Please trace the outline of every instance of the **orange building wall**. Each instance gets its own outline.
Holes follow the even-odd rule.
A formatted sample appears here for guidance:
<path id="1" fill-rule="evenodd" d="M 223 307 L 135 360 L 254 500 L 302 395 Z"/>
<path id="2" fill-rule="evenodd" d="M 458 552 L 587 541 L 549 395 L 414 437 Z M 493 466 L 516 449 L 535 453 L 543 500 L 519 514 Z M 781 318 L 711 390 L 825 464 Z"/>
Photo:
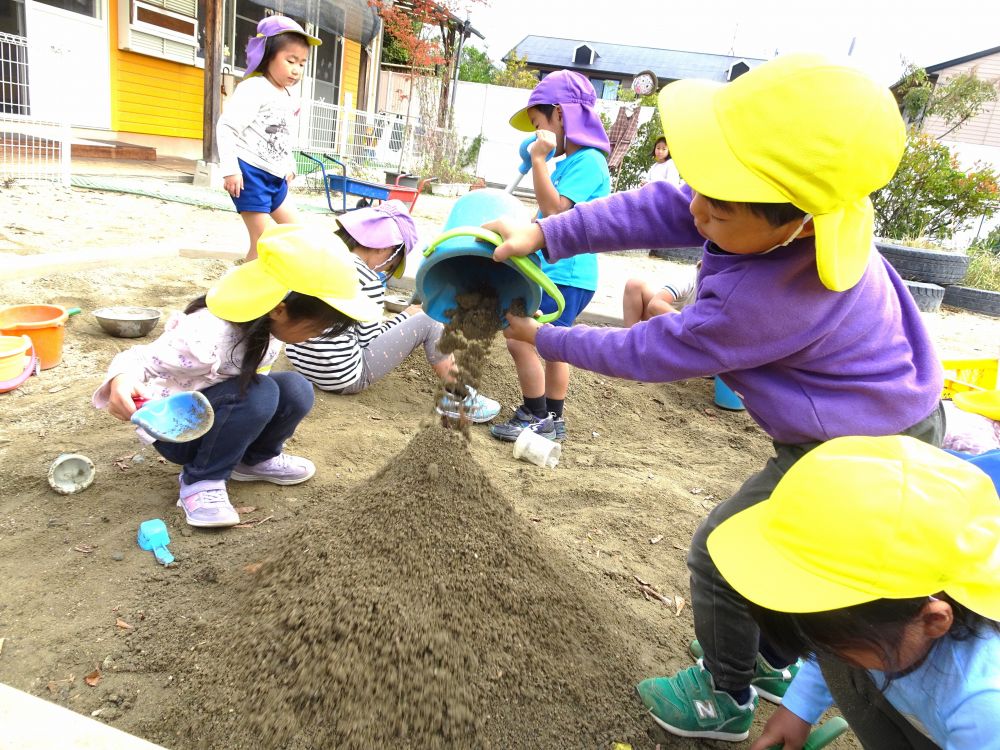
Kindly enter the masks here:
<path id="1" fill-rule="evenodd" d="M 118 49 L 118 23 L 117 0 L 111 0 L 109 12 L 112 130 L 147 134 L 202 139 L 203 98 L 204 76 L 200 68 Z"/>
<path id="2" fill-rule="evenodd" d="M 352 98 L 352 106 L 356 108 L 358 104 L 358 98 L 361 52 L 361 44 L 344 38 L 344 51 L 343 68 L 341 78 L 342 84 L 340 105 L 344 106 L 346 99 L 346 93 L 350 91 Z"/>

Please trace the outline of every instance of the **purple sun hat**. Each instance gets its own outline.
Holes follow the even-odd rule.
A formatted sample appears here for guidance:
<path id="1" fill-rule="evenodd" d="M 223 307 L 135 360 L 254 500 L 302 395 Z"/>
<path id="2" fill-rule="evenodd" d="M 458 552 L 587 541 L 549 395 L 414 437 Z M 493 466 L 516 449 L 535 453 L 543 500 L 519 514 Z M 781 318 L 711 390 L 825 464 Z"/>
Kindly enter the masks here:
<path id="1" fill-rule="evenodd" d="M 283 33 L 295 33 L 304 37 L 310 46 L 318 46 L 322 44 L 321 40 L 306 33 L 302 27 L 294 20 L 285 16 L 275 15 L 262 19 L 257 26 L 257 35 L 249 39 L 246 46 L 247 62 L 244 79 L 254 74 L 261 75 L 260 71 L 256 70 L 263 57 L 267 39 Z"/>
<path id="2" fill-rule="evenodd" d="M 402 201 L 394 200 L 383 201 L 380 205 L 350 211 L 337 219 L 342 228 L 362 246 L 377 249 L 401 246 L 402 260 L 393 274 L 393 278 L 401 278 L 404 272 L 407 254 L 415 248 L 418 242 L 416 226 Z"/>
<path id="3" fill-rule="evenodd" d="M 550 73 L 537 84 L 530 95 L 527 106 L 510 117 L 510 124 L 520 131 L 535 132 L 527 112 L 530 107 L 540 104 L 560 105 L 562 112 L 566 138 L 579 146 L 593 147 L 609 155 L 611 150 L 608 138 L 595 107 L 597 98 L 595 88 L 584 75 L 571 70 L 561 70 Z"/>

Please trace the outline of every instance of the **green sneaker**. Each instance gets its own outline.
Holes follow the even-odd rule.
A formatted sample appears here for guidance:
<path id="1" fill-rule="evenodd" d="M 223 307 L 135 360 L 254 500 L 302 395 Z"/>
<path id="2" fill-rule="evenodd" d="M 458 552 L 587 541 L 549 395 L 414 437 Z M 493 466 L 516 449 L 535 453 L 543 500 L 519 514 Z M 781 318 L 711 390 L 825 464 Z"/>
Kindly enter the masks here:
<path id="1" fill-rule="evenodd" d="M 801 659 L 786 667 L 779 669 L 770 665 L 759 652 L 756 657 L 755 673 L 751 683 L 761 698 L 778 705 L 782 703 L 783 697 L 793 679 L 802 665 Z M 698 641 L 694 640 L 691 644 L 689 650 L 693 658 L 700 660 L 704 657 L 704 653 Z"/>
<path id="2" fill-rule="evenodd" d="M 651 678 L 639 683 L 636 688 L 643 703 L 649 710 L 653 720 L 669 733 L 684 737 L 712 739 L 735 742 L 742 741 L 748 738 L 758 700 L 755 693 L 748 704 L 741 706 L 727 693 L 715 690 L 711 675 L 698 664 L 671 677 Z"/>

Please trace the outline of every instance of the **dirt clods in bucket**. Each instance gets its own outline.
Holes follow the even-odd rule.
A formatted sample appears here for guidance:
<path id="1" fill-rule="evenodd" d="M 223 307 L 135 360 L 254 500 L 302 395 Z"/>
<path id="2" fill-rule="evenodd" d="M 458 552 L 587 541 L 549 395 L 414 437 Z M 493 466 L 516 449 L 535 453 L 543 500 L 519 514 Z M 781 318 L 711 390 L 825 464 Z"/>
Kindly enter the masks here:
<path id="1" fill-rule="evenodd" d="M 620 633 L 622 622 L 487 480 L 459 432 L 429 425 L 377 473 L 336 502 L 321 506 L 305 526 L 275 536 L 267 559 L 248 580 L 245 592 L 223 592 L 233 604 L 223 620 L 212 625 L 217 638 L 187 659 L 186 677 L 180 683 L 192 735 L 190 743 L 173 741 L 173 747 L 284 748 L 602 748 L 618 740 L 648 747 L 648 720 L 632 686 L 644 676 Z"/>

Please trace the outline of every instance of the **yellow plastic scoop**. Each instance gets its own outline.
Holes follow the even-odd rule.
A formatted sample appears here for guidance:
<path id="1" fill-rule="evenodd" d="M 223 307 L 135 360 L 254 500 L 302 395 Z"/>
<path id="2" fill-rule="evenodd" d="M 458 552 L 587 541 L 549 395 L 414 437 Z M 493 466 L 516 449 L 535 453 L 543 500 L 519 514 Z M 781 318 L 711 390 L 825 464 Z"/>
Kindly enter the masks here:
<path id="1" fill-rule="evenodd" d="M 955 393 L 952 400 L 955 406 L 965 411 L 982 415 L 992 420 L 1000 421 L 1000 390 L 993 390 L 989 391 L 964 391 Z"/>

